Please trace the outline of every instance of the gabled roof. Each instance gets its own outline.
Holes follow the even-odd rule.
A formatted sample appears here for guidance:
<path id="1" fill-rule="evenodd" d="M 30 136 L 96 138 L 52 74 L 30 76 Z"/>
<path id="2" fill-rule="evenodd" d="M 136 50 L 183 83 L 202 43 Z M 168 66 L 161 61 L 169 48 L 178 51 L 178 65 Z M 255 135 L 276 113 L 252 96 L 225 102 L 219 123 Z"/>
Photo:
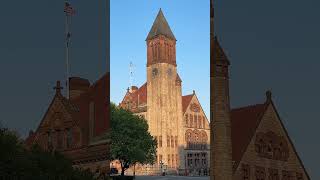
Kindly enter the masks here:
<path id="1" fill-rule="evenodd" d="M 146 39 L 147 40 L 153 39 L 155 37 L 159 35 L 163 35 L 173 40 L 176 40 L 175 36 L 174 36 L 168 23 L 162 12 L 161 7 L 156 18 L 148 35 Z"/>
<path id="2" fill-rule="evenodd" d="M 133 93 L 132 94 L 131 96 L 133 101 L 136 102 L 137 105 L 139 100 L 139 104 L 146 104 L 147 102 L 147 83 L 144 83 L 138 90 Z"/>
<path id="3" fill-rule="evenodd" d="M 88 121 L 88 114 L 87 107 L 90 101 L 94 100 L 95 104 L 95 108 L 97 113 L 96 118 L 101 118 L 96 120 L 98 124 L 95 130 L 96 135 L 103 133 L 108 127 L 108 122 L 107 120 L 108 116 L 106 112 L 109 100 L 108 98 L 109 94 L 109 87 L 108 87 L 110 79 L 109 73 L 105 73 L 102 77 L 89 87 L 89 89 L 78 97 L 74 99 L 68 99 L 61 94 L 60 88 L 56 88 L 56 93 L 41 121 L 34 134 L 30 134 L 27 138 L 25 142 L 27 145 L 31 145 L 36 139 L 36 135 L 35 135 L 43 123 L 54 103 L 54 102 L 59 101 L 63 105 L 63 109 L 72 117 L 73 122 L 79 125 L 82 123 L 82 126 L 87 126 L 86 122 Z M 60 85 L 60 82 L 57 82 L 57 85 Z"/>
<path id="4" fill-rule="evenodd" d="M 195 95 L 193 94 L 188 95 L 182 96 L 182 110 L 183 114 L 186 112 L 187 108 L 189 105 L 191 101 L 193 96 Z"/>
<path id="5" fill-rule="evenodd" d="M 292 141 L 289 136 L 287 131 L 271 99 L 271 92 L 269 91 L 265 94 L 267 94 L 267 100 L 264 104 L 259 104 L 233 109 L 231 111 L 231 125 L 232 131 L 231 135 L 232 139 L 232 158 L 235 162 L 235 166 L 234 170 L 236 170 L 239 164 L 251 141 L 254 136 L 259 125 L 267 109 L 270 105 L 274 108 L 276 115 L 280 122 L 281 127 L 284 131 L 295 154 L 305 173 L 309 180 L 310 178 L 294 146 Z"/>
<path id="6" fill-rule="evenodd" d="M 255 104 L 257 105 L 252 105 L 250 106 L 233 109 L 231 111 L 231 125 L 232 131 L 231 135 L 232 139 L 232 158 L 236 163 L 240 161 L 250 142 L 253 137 L 262 117 L 266 109 L 267 105 L 268 104 Z"/>

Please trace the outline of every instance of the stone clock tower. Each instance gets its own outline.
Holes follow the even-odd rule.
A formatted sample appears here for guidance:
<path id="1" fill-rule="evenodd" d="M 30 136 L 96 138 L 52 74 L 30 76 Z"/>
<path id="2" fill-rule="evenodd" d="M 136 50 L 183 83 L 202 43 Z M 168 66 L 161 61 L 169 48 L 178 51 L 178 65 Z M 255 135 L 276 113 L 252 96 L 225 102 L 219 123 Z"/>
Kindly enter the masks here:
<path id="1" fill-rule="evenodd" d="M 158 142 L 157 156 L 160 163 L 161 160 L 166 165 L 170 164 L 171 168 L 179 167 L 179 153 L 179 147 L 183 139 L 178 139 L 179 135 L 182 131 L 182 116 L 181 81 L 177 73 L 176 56 L 176 40 L 165 18 L 161 9 L 160 10 L 146 39 L 147 47 L 147 100 L 148 104 L 147 109 L 147 119 L 149 123 L 149 127 L 150 133 L 157 138 Z"/>

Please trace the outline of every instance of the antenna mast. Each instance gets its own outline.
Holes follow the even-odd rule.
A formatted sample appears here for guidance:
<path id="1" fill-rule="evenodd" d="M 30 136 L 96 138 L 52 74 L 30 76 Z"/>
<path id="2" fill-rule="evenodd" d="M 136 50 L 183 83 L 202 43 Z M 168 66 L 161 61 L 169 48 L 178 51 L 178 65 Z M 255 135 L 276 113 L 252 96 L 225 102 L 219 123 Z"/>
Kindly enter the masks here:
<path id="1" fill-rule="evenodd" d="M 132 62 L 133 61 L 130 61 L 129 70 L 130 76 L 129 74 L 130 78 L 129 82 L 130 84 L 130 91 L 131 93 L 132 89 L 134 78 L 134 66 Z"/>
<path id="2" fill-rule="evenodd" d="M 71 39 L 71 34 L 70 30 L 71 18 L 75 13 L 74 9 L 73 9 L 68 1 L 65 1 L 65 5 L 64 9 L 65 15 L 65 37 L 66 35 L 65 44 L 65 51 L 66 69 L 66 98 L 69 98 L 69 86 L 70 68 L 70 55 L 69 50 Z"/>

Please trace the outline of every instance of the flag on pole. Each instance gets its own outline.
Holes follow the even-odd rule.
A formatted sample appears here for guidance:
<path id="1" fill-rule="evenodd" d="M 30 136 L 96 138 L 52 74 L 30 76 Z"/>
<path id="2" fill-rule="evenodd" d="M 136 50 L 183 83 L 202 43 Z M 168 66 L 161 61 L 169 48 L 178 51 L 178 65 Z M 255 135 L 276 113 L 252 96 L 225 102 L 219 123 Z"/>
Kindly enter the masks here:
<path id="1" fill-rule="evenodd" d="M 66 15 L 71 16 L 75 14 L 75 11 L 69 2 L 65 2 L 64 13 L 65 11 Z"/>

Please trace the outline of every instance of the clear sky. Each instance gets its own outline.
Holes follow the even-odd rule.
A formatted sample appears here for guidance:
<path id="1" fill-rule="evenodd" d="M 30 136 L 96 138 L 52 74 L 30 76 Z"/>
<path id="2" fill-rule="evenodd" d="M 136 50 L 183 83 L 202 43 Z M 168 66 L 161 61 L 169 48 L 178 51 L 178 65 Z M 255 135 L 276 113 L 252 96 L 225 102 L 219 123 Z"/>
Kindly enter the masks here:
<path id="1" fill-rule="evenodd" d="M 64 39 L 64 1 L 48 0 L 34 0 L 30 1 L 0 1 L 0 81 L 1 85 L 0 94 L 0 123 L 4 126 L 17 131 L 24 137 L 27 135 L 30 129 L 35 129 L 40 122 L 51 101 L 54 94 L 54 88 L 56 80 L 65 80 Z M 106 16 L 100 16 L 101 13 L 106 13 L 105 4 L 102 0 L 98 1 L 88 1 L 70 0 L 73 6 L 76 10 L 76 14 L 73 18 L 72 23 L 71 71 L 73 76 L 80 76 L 88 79 L 92 82 L 96 80 L 104 74 L 106 70 L 106 60 L 105 56 L 106 42 L 106 38 L 105 34 L 99 31 L 107 32 L 106 23 Z"/>
<path id="2" fill-rule="evenodd" d="M 111 80 L 111 101 L 117 104 L 121 102 L 126 92 L 126 89 L 130 86 L 129 65 L 131 60 L 134 65 L 134 79 L 133 84 L 140 87 L 146 80 L 146 44 L 145 40 L 149 32 L 159 10 L 161 8 L 177 40 L 176 48 L 177 56 L 177 66 L 178 72 L 182 80 L 182 89 L 183 95 L 191 94 L 194 89 L 201 104 L 209 120 L 210 87 L 209 70 L 210 58 L 210 2 L 205 0 L 200 1 L 188 0 L 137 0 L 133 1 L 129 0 L 111 0 L 111 22 L 110 26 L 111 36 L 111 48 L 110 52 L 111 60 L 110 66 Z"/>
<path id="3" fill-rule="evenodd" d="M 246 1 L 232 0 L 215 0 L 215 32 L 230 59 L 231 63 L 230 97 L 232 106 L 235 107 L 263 102 L 266 99 L 264 94 L 267 89 L 271 89 L 273 93 L 273 98 L 281 117 L 296 148 L 311 178 L 316 180 L 320 179 L 319 163 L 320 159 L 319 153 L 320 149 L 319 137 L 320 137 L 319 124 L 320 110 L 319 112 L 320 93 L 320 70 L 320 38 L 319 34 L 320 30 L 320 25 L 319 21 L 320 15 L 320 1 L 316 0 L 306 0 L 302 1 L 294 0 L 274 0 L 264 1 L 250 0 Z"/>

